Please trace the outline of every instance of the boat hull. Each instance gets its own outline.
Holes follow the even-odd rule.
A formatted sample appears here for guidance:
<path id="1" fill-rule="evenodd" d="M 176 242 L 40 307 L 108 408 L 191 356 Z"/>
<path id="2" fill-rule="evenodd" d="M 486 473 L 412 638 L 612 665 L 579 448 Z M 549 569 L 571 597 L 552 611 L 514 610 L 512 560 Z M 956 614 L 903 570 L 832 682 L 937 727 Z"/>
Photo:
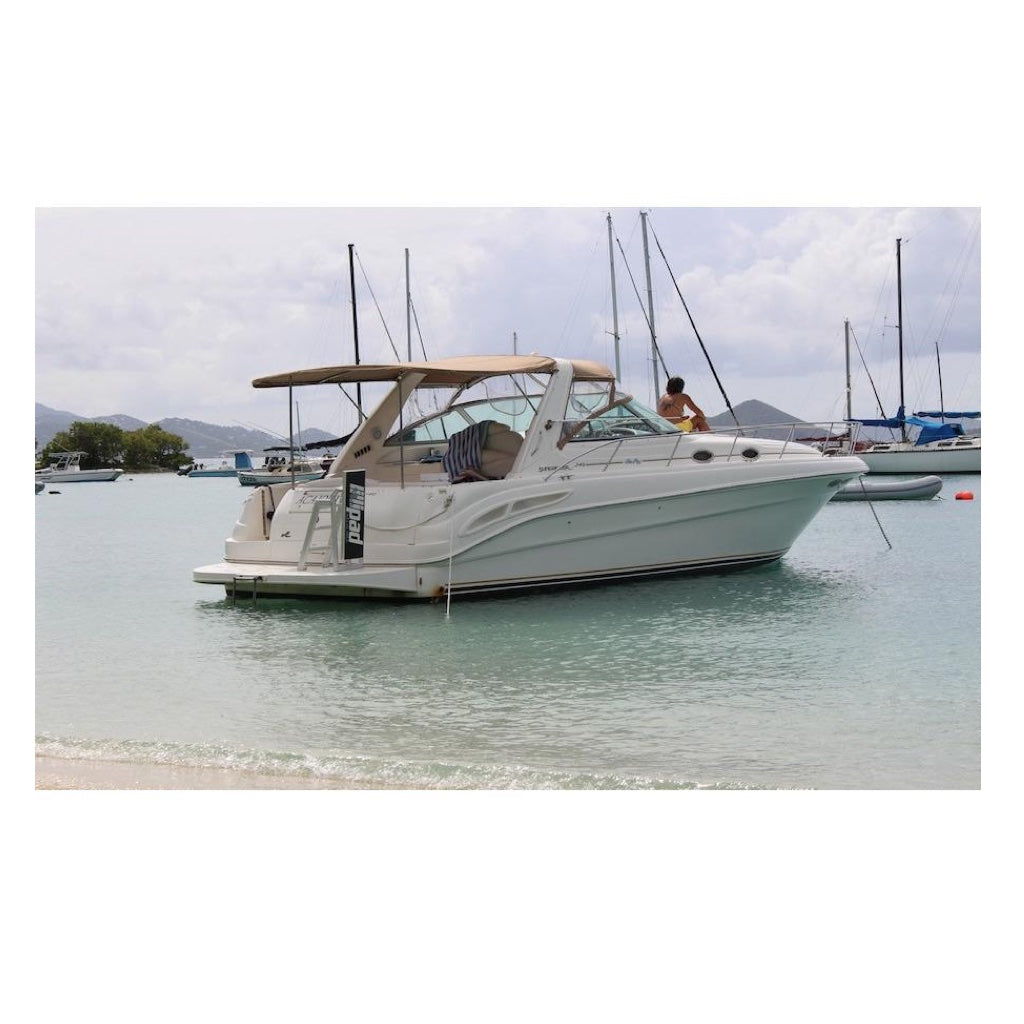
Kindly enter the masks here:
<path id="1" fill-rule="evenodd" d="M 941 447 L 905 445 L 892 445 L 886 450 L 869 450 L 858 454 L 868 467 L 870 474 L 936 474 L 981 473 L 981 448 L 980 444 Z"/>
<path id="2" fill-rule="evenodd" d="M 55 483 L 86 482 L 114 482 L 125 473 L 123 469 L 97 469 L 93 470 L 62 471 L 48 472 L 44 470 L 38 473 L 36 479 L 46 484 Z"/>
<path id="3" fill-rule="evenodd" d="M 570 484 L 480 483 L 450 488 L 408 488 L 401 494 L 402 509 L 387 507 L 395 493 L 368 492 L 365 558 L 329 567 L 319 559 L 300 568 L 296 540 L 289 557 L 282 544 L 229 543 L 239 558 L 194 570 L 194 581 L 223 585 L 228 595 L 349 598 L 438 599 L 450 594 L 476 595 L 633 580 L 656 576 L 735 569 L 766 564 L 783 557 L 803 529 L 840 486 L 865 471 L 858 459 L 847 459 L 796 480 L 779 472 L 751 473 L 749 483 L 738 483 L 732 473 L 717 486 L 712 479 L 676 492 L 636 479 L 616 498 L 609 498 L 607 479 L 574 479 Z M 445 510 L 430 516 L 429 505 L 442 506 L 450 498 Z M 274 552 L 274 559 L 259 559 L 259 553 Z M 287 534 L 299 536 L 301 522 Z"/>
<path id="4" fill-rule="evenodd" d="M 270 486 L 282 483 L 290 483 L 293 478 L 292 474 L 276 472 L 271 473 L 247 471 L 233 472 L 229 475 L 237 475 L 239 482 L 242 486 Z M 294 481 L 298 483 L 308 482 L 322 478 L 324 474 L 323 469 L 315 472 L 299 472 L 294 475 Z"/>

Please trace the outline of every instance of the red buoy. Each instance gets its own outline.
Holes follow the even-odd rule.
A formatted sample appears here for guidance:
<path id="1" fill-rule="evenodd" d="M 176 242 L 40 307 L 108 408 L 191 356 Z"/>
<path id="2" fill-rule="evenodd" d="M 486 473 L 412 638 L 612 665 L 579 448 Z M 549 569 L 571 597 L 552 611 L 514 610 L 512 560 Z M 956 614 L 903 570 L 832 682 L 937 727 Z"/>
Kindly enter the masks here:
<path id="1" fill-rule="evenodd" d="M 974 494 L 969 491 L 961 491 L 956 493 L 955 498 L 957 500 L 974 500 Z"/>

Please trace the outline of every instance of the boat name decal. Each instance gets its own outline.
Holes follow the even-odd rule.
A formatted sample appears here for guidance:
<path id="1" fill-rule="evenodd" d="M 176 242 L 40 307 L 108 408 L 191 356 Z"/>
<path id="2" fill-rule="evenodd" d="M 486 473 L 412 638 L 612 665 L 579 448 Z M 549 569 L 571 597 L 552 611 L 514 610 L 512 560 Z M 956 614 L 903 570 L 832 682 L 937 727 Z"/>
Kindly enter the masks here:
<path id="1" fill-rule="evenodd" d="M 345 519 L 344 556 L 345 560 L 362 558 L 364 549 L 365 511 L 365 470 L 350 471 L 345 474 Z"/>

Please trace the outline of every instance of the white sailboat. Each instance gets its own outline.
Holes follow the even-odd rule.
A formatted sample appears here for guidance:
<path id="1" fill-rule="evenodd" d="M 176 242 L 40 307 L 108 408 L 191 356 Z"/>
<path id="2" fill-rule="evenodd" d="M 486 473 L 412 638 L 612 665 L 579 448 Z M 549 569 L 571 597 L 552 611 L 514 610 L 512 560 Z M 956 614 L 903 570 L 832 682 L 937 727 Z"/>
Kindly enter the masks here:
<path id="1" fill-rule="evenodd" d="M 981 473 L 981 435 L 966 434 L 959 420 L 980 418 L 980 411 L 952 412 L 944 410 L 916 412 L 909 416 L 905 413 L 901 254 L 902 239 L 897 239 L 897 274 L 900 404 L 896 416 L 871 419 L 850 418 L 849 422 L 867 427 L 900 430 L 900 440 L 875 442 L 857 453 L 872 474 L 930 474 Z M 908 427 L 917 432 L 912 436 L 908 432 Z"/>

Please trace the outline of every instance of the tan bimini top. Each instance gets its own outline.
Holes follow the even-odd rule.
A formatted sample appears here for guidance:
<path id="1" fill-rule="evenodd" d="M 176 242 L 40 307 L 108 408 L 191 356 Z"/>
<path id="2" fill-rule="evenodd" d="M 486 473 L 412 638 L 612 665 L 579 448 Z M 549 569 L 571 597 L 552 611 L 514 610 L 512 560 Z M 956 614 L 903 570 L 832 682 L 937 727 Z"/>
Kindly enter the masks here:
<path id="1" fill-rule="evenodd" d="M 383 364 L 364 364 L 333 366 L 301 370 L 253 379 L 253 388 L 266 388 L 373 382 L 397 382 L 410 373 L 425 374 L 417 386 L 445 388 L 471 385 L 489 377 L 533 373 L 553 373 L 557 367 L 557 359 L 541 356 L 482 355 L 453 357 L 436 361 Z M 607 367 L 595 361 L 572 359 L 574 379 L 615 382 L 614 373 Z"/>

